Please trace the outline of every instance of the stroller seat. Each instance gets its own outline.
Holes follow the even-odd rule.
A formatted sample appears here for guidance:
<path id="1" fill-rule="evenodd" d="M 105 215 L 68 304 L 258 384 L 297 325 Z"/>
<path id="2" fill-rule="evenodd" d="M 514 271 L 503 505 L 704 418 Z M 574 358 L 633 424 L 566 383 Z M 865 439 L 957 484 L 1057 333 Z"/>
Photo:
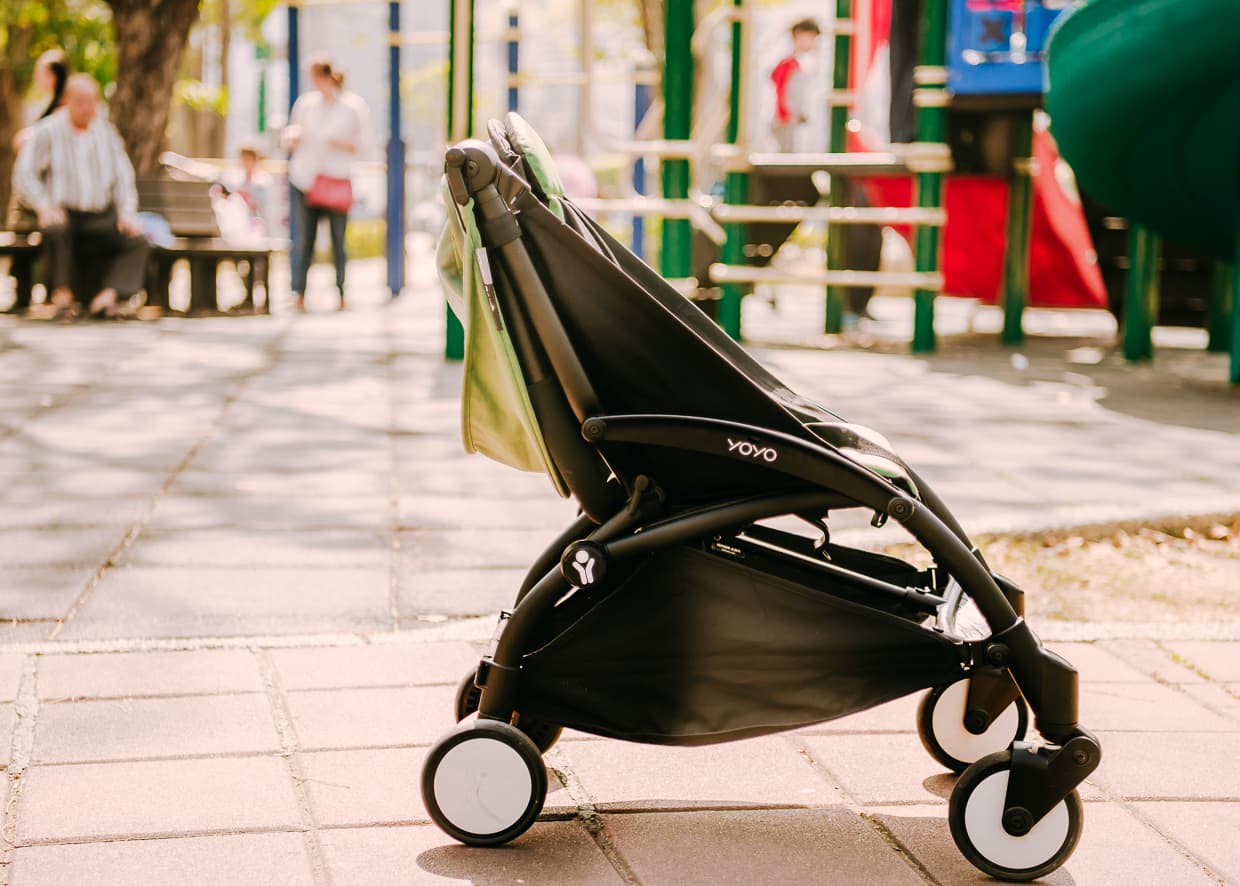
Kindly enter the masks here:
<path id="1" fill-rule="evenodd" d="M 618 262 L 616 253 L 599 234 L 594 223 L 568 202 L 554 159 L 539 135 L 520 115 L 511 114 L 502 122 L 493 119 L 487 127 L 491 143 L 510 164 L 520 169 L 537 197 L 596 250 L 613 262 Z M 851 460 L 916 495 L 917 487 L 906 465 L 883 434 L 872 428 L 848 422 L 816 403 L 795 395 L 776 382 L 793 400 L 789 405 L 803 425 L 818 439 L 837 449 Z M 758 376 L 752 379 L 759 384 L 774 379 L 754 361 L 746 360 L 741 369 L 749 374 Z M 708 332 L 718 345 L 731 352 L 741 350 L 732 342 L 715 334 L 717 329 L 711 324 Z"/>
<path id="2" fill-rule="evenodd" d="M 565 197 L 549 154 L 536 133 L 515 114 L 488 127 L 491 144 L 470 140 L 449 149 L 444 170 L 449 219 L 439 258 L 447 295 L 467 327 L 461 414 L 464 446 L 512 466 L 548 474 L 560 493 L 575 498 L 582 512 L 533 562 L 485 657 L 463 679 L 455 701 L 458 725 L 427 752 L 421 788 L 430 818 L 450 835 L 470 845 L 497 845 L 518 837 L 539 818 L 548 775 L 541 756 L 566 728 L 621 740 L 691 746 L 765 735 L 837 718 L 924 690 L 916 720 L 922 743 L 936 761 L 959 774 L 947 814 L 952 836 L 967 860 L 995 878 L 1026 881 L 1051 873 L 1071 855 L 1081 831 L 1083 810 L 1076 788 L 1099 765 L 1101 746 L 1077 721 L 1077 671 L 1043 646 L 1023 618 L 1023 591 L 991 569 L 945 504 L 881 435 L 791 391 L 686 298 Z M 829 521 L 839 509 L 860 508 L 901 525 L 929 556 L 932 566 L 832 542 Z M 1042 741 L 1025 742 L 1031 718 Z"/>

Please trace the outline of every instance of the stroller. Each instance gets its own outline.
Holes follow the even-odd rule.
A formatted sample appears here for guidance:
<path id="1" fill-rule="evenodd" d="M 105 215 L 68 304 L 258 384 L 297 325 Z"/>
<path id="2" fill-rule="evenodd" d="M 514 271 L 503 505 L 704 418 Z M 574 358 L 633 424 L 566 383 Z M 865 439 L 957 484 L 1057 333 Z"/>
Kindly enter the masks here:
<path id="1" fill-rule="evenodd" d="M 511 114 L 488 127 L 489 143 L 471 139 L 447 150 L 445 181 L 450 220 L 440 250 L 441 274 L 467 329 L 461 426 L 466 447 L 516 467 L 547 472 L 561 494 L 574 496 L 582 513 L 533 564 L 478 668 L 466 675 L 455 700 L 458 726 L 431 748 L 423 769 L 422 792 L 430 817 L 451 837 L 472 846 L 499 845 L 527 831 L 542 810 L 548 779 L 542 757 L 566 727 L 624 741 L 701 746 L 824 722 L 926 689 L 917 717 L 921 740 L 934 759 L 960 775 L 951 796 L 948 824 L 959 849 L 978 869 L 1003 880 L 1033 880 L 1061 866 L 1079 842 L 1083 810 L 1076 788 L 1100 763 L 1100 745 L 1077 721 L 1077 672 L 1041 644 L 1023 620 L 1023 591 L 991 570 L 943 503 L 877 432 L 847 422 L 782 385 L 676 290 L 564 197 L 546 148 L 526 122 Z M 829 513 L 858 507 L 897 521 L 933 556 L 930 569 L 830 541 Z M 1029 709 L 1043 742 L 1025 742 Z"/>

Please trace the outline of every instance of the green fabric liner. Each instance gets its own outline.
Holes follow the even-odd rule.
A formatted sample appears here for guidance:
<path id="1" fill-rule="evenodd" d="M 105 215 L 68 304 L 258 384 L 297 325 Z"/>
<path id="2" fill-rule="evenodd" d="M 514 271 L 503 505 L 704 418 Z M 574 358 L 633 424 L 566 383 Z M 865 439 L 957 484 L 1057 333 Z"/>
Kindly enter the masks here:
<path id="1" fill-rule="evenodd" d="M 569 489 L 554 464 L 537 423 L 522 373 L 504 321 L 499 330 L 478 269 L 475 251 L 482 247 L 471 203 L 457 209 L 445 183 L 442 190 L 449 215 L 437 249 L 439 275 L 450 305 L 465 327 L 465 341 L 461 419 L 462 440 L 466 451 L 480 454 L 517 469 L 548 474 L 561 497 L 569 496 Z"/>

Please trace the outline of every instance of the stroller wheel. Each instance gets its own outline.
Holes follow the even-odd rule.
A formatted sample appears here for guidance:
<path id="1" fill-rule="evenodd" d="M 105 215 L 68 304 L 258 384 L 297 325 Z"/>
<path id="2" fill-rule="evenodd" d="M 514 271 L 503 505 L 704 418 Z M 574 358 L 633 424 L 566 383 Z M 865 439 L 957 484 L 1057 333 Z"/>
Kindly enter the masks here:
<path id="1" fill-rule="evenodd" d="M 562 727 L 518 714 L 515 726 L 532 740 L 541 753 L 545 753 L 556 743 L 562 732 Z M 464 677 L 458 687 L 455 699 L 455 716 L 458 723 L 478 712 L 481 694 L 481 689 L 475 685 L 476 672 L 471 670 Z"/>
<path id="2" fill-rule="evenodd" d="M 546 768 L 536 747 L 523 732 L 507 724 L 491 719 L 459 725 L 432 748 L 424 765 L 421 784 L 423 800 L 432 820 L 451 837 L 467 845 L 492 846 L 508 842 L 526 831 L 541 812 L 547 788 Z"/>
<path id="3" fill-rule="evenodd" d="M 1015 836 L 1005 831 L 1002 820 L 1011 764 L 1010 751 L 1004 751 L 986 756 L 969 767 L 959 779 L 951 795 L 948 818 L 953 839 L 966 859 L 980 870 L 997 879 L 1022 882 L 1036 879 L 1046 875 L 1063 865 L 1075 849 L 1083 829 L 1083 808 L 1079 795 L 1075 790 L 1022 836 Z"/>
<path id="4" fill-rule="evenodd" d="M 960 773 L 982 757 L 1007 749 L 1013 741 L 1024 739 L 1028 726 L 1028 710 L 1023 698 L 1018 698 L 1011 704 L 980 734 L 974 734 L 967 729 L 964 721 L 969 689 L 969 677 L 931 690 L 923 697 L 918 709 L 917 724 L 919 736 L 925 748 L 934 759 L 953 772 Z"/>

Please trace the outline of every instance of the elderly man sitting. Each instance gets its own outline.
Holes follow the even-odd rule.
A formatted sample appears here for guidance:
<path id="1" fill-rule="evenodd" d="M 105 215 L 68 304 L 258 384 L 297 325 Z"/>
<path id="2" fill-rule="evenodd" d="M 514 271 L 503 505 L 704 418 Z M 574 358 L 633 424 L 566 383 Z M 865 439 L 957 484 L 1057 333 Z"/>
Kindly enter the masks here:
<path id="1" fill-rule="evenodd" d="M 133 169 L 117 130 L 99 114 L 100 90 L 94 78 L 80 73 L 67 80 L 65 107 L 31 127 L 29 138 L 18 157 L 14 172 L 14 187 L 19 197 L 36 211 L 48 261 L 51 299 L 62 317 L 71 318 L 80 313 L 71 286 L 76 261 L 102 266 L 102 287 L 90 302 L 90 313 L 114 317 L 120 302 L 142 289 L 148 248 L 137 220 L 137 195 Z"/>

